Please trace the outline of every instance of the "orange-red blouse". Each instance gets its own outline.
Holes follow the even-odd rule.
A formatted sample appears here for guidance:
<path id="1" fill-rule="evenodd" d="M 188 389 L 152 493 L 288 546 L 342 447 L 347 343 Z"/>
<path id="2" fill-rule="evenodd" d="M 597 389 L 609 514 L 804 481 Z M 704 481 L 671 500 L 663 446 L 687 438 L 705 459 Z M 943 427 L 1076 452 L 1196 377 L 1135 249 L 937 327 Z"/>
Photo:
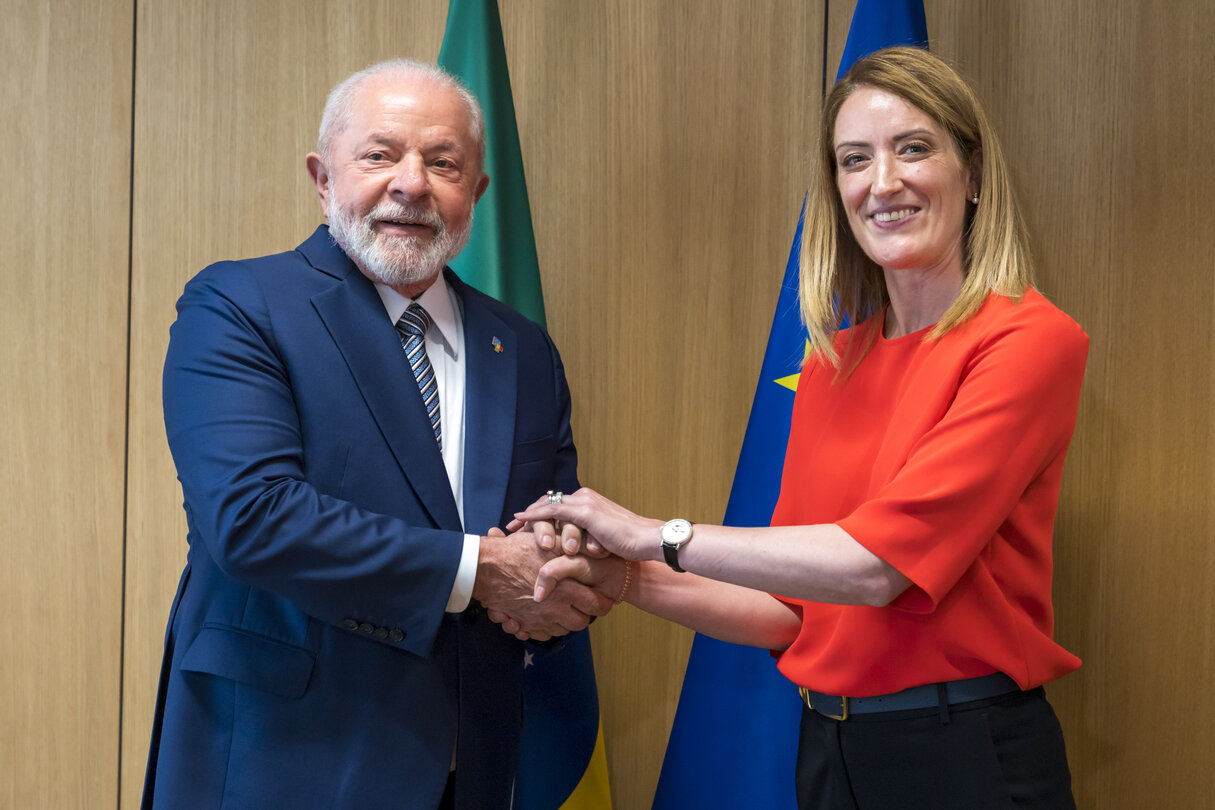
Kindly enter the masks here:
<path id="1" fill-rule="evenodd" d="M 812 359 L 805 365 L 798 385 L 780 495 L 772 525 L 835 524 L 913 582 L 907 590 L 886 608 L 844 606 L 785 599 L 802 613 L 802 629 L 794 642 L 778 659 L 779 670 L 795 683 L 826 693 L 856 696 L 883 694 L 922 684 L 1003 672 L 1028 689 L 1077 669 L 1081 661 L 1053 641 L 1052 536 L 1064 458 L 1073 433 L 1089 338 L 1076 323 L 1032 289 L 1020 303 L 992 294 L 973 319 L 937 340 L 924 340 L 927 330 L 891 340 L 881 337 L 881 314 L 857 326 L 853 339 L 862 341 L 876 329 L 876 343 L 848 378 L 836 381 L 836 369 Z M 842 332 L 836 346 L 842 352 L 848 336 Z"/>

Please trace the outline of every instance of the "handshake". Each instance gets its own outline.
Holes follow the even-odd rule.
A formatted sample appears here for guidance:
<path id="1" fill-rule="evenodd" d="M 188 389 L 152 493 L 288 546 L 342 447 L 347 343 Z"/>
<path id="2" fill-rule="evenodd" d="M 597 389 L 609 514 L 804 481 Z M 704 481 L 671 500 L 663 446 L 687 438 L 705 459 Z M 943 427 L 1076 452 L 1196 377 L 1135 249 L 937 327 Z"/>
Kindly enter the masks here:
<path id="1" fill-rule="evenodd" d="M 493 528 L 482 540 L 473 595 L 486 609 L 489 617 L 518 638 L 542 641 L 587 627 L 593 617 L 606 615 L 614 605 L 624 600 L 630 583 L 634 560 L 651 559 L 659 552 L 658 531 L 662 523 L 640 517 L 586 487 L 573 494 L 547 493 L 522 512 L 506 527 L 512 535 Z"/>

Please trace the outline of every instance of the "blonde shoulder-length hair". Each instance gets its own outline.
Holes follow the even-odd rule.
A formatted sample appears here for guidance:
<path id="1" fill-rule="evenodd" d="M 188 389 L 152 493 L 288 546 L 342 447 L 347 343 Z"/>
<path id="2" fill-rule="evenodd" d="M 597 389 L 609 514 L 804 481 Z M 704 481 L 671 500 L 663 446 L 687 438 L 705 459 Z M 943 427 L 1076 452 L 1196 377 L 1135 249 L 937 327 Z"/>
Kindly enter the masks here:
<path id="1" fill-rule="evenodd" d="M 963 254 L 965 279 L 959 296 L 925 337 L 933 341 L 972 318 L 992 291 L 1019 301 L 1032 282 L 1032 264 L 1023 217 L 1016 201 L 1008 169 L 999 141 L 974 90 L 948 63 L 919 47 L 886 48 L 857 61 L 829 94 L 824 105 L 815 153 L 812 158 L 800 260 L 800 302 L 814 353 L 840 370 L 842 359 L 834 344 L 845 314 L 856 324 L 881 310 L 889 300 L 882 269 L 864 254 L 850 230 L 837 185 L 833 130 L 843 102 L 860 87 L 873 87 L 892 93 L 927 114 L 950 134 L 965 166 L 978 154 L 981 163 L 980 202 L 968 205 Z M 844 352 L 851 357 L 849 369 L 854 368 L 876 339 L 876 333 L 855 348 L 850 338 Z"/>

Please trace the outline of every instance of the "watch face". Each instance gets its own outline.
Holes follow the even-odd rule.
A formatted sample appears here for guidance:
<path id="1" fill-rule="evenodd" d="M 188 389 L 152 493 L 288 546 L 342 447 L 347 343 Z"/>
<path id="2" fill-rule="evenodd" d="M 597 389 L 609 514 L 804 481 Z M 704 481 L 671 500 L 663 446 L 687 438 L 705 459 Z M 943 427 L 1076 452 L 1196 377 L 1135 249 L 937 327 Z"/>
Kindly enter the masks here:
<path id="1" fill-rule="evenodd" d="M 667 545 L 672 545 L 677 546 L 681 545 L 689 539 L 692 533 L 692 524 L 688 521 L 684 519 L 674 519 L 663 525 L 661 532 L 662 542 Z"/>

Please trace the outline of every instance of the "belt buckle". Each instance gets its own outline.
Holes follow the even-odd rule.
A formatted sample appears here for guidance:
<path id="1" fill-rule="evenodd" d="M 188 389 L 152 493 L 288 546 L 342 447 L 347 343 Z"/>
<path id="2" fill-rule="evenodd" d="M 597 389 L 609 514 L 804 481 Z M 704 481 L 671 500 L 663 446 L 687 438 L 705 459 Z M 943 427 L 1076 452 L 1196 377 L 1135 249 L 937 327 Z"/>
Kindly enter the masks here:
<path id="1" fill-rule="evenodd" d="M 849 698 L 846 696 L 839 697 L 841 708 L 841 714 L 831 714 L 817 708 L 812 705 L 810 694 L 810 690 L 804 687 L 799 687 L 799 691 L 806 705 L 826 718 L 842 722 L 848 719 L 850 715 L 849 710 Z"/>
<path id="2" fill-rule="evenodd" d="M 846 696 L 840 696 L 841 708 L 841 714 L 838 715 L 821 712 L 824 716 L 837 721 L 844 721 L 848 719 L 849 715 L 849 698 Z"/>

